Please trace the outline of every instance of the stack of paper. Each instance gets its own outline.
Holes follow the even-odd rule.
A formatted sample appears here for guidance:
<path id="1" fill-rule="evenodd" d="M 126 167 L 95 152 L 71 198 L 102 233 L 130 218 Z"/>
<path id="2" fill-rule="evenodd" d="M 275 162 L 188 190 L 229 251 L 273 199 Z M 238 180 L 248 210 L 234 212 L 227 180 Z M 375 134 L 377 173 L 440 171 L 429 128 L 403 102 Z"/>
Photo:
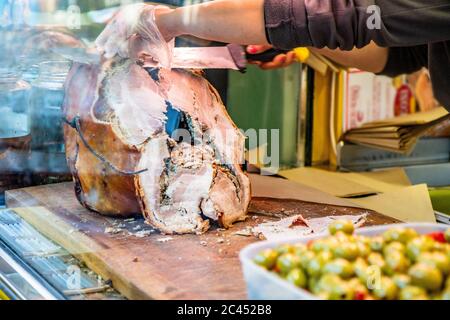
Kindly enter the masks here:
<path id="1" fill-rule="evenodd" d="M 365 124 L 361 127 L 350 130 L 343 135 L 343 140 L 349 142 L 373 147 L 394 152 L 405 154 L 409 153 L 414 147 L 418 139 L 428 131 L 432 127 L 445 120 L 450 119 L 450 116 L 444 108 L 438 108 L 431 111 L 411 114 L 395 118 L 381 121 L 377 121 Z"/>

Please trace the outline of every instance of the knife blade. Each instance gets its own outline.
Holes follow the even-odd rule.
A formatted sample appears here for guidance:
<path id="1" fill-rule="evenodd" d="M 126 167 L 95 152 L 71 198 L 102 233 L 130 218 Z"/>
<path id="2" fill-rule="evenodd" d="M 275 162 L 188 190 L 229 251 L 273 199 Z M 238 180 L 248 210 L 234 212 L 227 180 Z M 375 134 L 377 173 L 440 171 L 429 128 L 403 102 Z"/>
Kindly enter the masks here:
<path id="1" fill-rule="evenodd" d="M 189 69 L 230 69 L 234 70 L 245 71 L 247 63 L 245 52 L 241 46 L 232 44 L 224 47 L 179 47 L 175 48 L 172 63 L 172 68 Z M 64 58 L 76 62 L 86 64 L 99 64 L 101 61 L 101 54 L 96 51 L 83 48 L 78 48 L 57 47 L 52 49 L 52 51 Z"/>
<path id="2" fill-rule="evenodd" d="M 172 68 L 199 69 L 230 69 L 234 70 L 245 71 L 247 63 L 246 55 L 244 49 L 239 45 L 231 44 L 223 47 L 179 47 L 175 48 L 172 64 Z"/>
<path id="3" fill-rule="evenodd" d="M 236 70 L 238 69 L 229 52 L 225 47 L 209 47 L 205 48 L 201 47 L 178 47 L 174 49 L 174 53 L 172 63 L 172 68 L 201 69 L 209 69 L 213 68 L 218 69 L 232 69 Z"/>

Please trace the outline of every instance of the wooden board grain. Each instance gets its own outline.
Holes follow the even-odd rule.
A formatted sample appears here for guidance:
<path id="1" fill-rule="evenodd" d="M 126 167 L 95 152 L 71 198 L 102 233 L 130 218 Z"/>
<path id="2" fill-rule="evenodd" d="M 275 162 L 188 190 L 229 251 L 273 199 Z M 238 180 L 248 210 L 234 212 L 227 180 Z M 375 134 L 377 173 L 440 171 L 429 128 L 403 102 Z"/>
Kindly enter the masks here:
<path id="1" fill-rule="evenodd" d="M 271 219 L 267 214 L 303 214 L 305 218 L 328 215 L 359 214 L 368 210 L 305 202 L 300 200 L 256 198 L 252 201 L 251 210 L 262 214 L 252 216 L 245 222 L 236 224 L 231 230 L 223 230 L 213 227 L 211 231 L 203 235 L 170 236 L 171 240 L 161 242 L 166 236 L 154 231 L 148 236 L 141 238 L 136 236 L 137 230 L 153 230 L 139 217 L 129 220 L 104 217 L 84 209 L 76 200 L 72 183 L 59 184 L 8 191 L 6 197 L 8 207 L 15 208 L 18 213 L 41 232 L 61 245 L 85 262 L 87 266 L 99 274 L 105 279 L 109 279 L 117 290 L 130 299 L 246 299 L 246 291 L 238 256 L 239 251 L 248 244 L 258 241 L 256 238 L 239 236 L 235 232 Z M 391 219 L 372 212 L 369 215 L 369 224 L 382 224 L 396 222 Z M 106 228 L 118 228 L 122 230 L 116 234 L 105 233 Z"/>

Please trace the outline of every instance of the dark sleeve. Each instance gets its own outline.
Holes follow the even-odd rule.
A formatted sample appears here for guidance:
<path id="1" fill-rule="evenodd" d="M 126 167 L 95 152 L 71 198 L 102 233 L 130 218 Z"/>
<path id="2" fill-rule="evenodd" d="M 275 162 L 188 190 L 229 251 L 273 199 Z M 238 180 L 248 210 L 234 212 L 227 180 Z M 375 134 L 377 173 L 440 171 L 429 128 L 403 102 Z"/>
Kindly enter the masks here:
<path id="1" fill-rule="evenodd" d="M 428 45 L 420 45 L 422 46 L 406 47 L 395 47 L 389 48 L 389 54 L 387 63 L 384 69 L 380 74 L 389 76 L 394 77 L 403 74 L 409 74 L 419 70 L 424 67 L 428 67 Z"/>
<path id="2" fill-rule="evenodd" d="M 277 48 L 289 49 L 300 46 L 325 47 L 332 49 L 339 48 L 345 50 L 349 50 L 355 47 L 361 48 L 373 41 L 380 46 L 395 46 L 400 47 L 413 46 L 436 42 L 450 40 L 450 0 L 265 0 L 265 18 L 268 41 Z"/>

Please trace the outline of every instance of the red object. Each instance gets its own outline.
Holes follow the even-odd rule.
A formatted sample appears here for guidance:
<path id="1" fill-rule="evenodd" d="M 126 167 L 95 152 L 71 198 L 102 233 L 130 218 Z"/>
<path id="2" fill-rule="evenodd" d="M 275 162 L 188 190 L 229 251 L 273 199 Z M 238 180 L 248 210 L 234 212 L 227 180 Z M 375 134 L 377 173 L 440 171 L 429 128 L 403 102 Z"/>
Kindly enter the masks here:
<path id="1" fill-rule="evenodd" d="M 309 227 L 307 220 L 305 219 L 300 215 L 290 224 L 289 228 L 293 228 L 298 226 L 302 226 Z"/>
<path id="2" fill-rule="evenodd" d="M 411 113 L 413 94 L 411 90 L 408 85 L 403 85 L 397 90 L 397 94 L 395 100 L 395 105 L 394 110 L 395 116 L 398 116 Z"/>
<path id="3" fill-rule="evenodd" d="M 358 291 L 356 292 L 355 293 L 355 299 L 353 300 L 365 300 L 366 296 L 367 295 L 363 292 Z"/>
<path id="4" fill-rule="evenodd" d="M 431 233 L 426 235 L 431 238 L 437 242 L 443 243 L 447 243 L 446 242 L 445 236 L 443 232 L 434 232 L 436 233 Z"/>

